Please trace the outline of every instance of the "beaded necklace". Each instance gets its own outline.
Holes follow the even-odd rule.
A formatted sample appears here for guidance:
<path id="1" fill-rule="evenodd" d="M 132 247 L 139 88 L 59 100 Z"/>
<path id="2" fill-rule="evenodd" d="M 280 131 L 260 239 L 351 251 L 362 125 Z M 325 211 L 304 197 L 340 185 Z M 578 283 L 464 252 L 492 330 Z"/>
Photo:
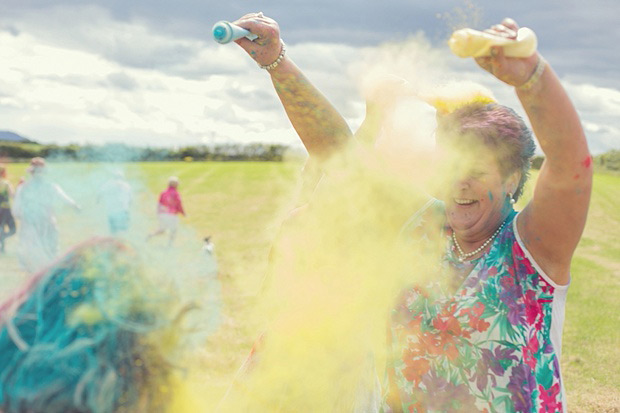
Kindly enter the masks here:
<path id="1" fill-rule="evenodd" d="M 499 233 L 505 225 L 506 221 L 504 221 L 490 237 L 479 247 L 469 253 L 465 253 L 462 249 L 457 241 L 454 229 L 452 232 L 452 238 L 453 242 L 457 249 L 459 254 L 458 259 L 460 262 L 464 262 L 468 258 L 474 256 L 482 251 Z"/>

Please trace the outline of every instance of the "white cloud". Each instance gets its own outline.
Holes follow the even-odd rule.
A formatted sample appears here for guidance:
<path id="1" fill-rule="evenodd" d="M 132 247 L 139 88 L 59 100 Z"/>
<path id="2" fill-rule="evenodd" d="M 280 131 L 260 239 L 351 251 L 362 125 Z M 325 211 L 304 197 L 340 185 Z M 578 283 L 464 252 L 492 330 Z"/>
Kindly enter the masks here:
<path id="1" fill-rule="evenodd" d="M 610 150 L 610 149 L 620 149 L 620 131 L 618 119 L 620 119 L 620 90 L 607 87 L 601 87 L 586 83 L 577 83 L 566 81 L 564 84 L 573 101 L 582 121 L 589 143 L 591 151 L 596 154 Z"/>
<path id="2" fill-rule="evenodd" d="M 196 143 L 206 136 L 219 135 L 231 139 L 244 140 L 242 126 L 250 121 L 259 122 L 251 110 L 239 109 L 249 101 L 244 99 L 225 99 L 228 93 L 238 91 L 240 95 L 251 93 L 265 96 L 270 87 L 267 77 L 235 46 L 218 48 L 217 54 L 226 56 L 218 60 L 240 67 L 253 70 L 262 81 L 252 84 L 247 77 L 236 80 L 234 74 L 220 75 L 205 72 L 201 80 L 181 77 L 161 71 L 127 66 L 86 51 L 42 44 L 40 39 L 23 32 L 18 36 L 0 32 L 0 41 L 6 46 L 0 52 L 0 58 L 5 64 L 0 67 L 0 104 L 19 111 L 18 115 L 4 111 L 0 115 L 1 128 L 14 130 L 44 142 L 100 142 L 108 139 L 136 143 L 150 143 L 149 134 L 161 137 L 155 140 L 160 144 Z M 221 110 L 216 111 L 225 104 L 241 114 L 235 118 L 224 118 Z M 283 115 L 275 115 L 275 105 L 271 101 L 271 116 L 262 114 L 262 122 L 272 122 Z M 275 92 L 271 91 L 271 100 L 276 101 Z M 160 136 L 169 136 L 168 142 Z"/>
<path id="3" fill-rule="evenodd" d="M 620 90 L 609 88 L 596 86 L 589 84 L 575 84 L 566 82 L 565 85 L 573 98 L 577 103 L 580 109 L 612 115 L 620 119 Z"/>
<path id="4" fill-rule="evenodd" d="M 125 21 L 115 20 L 104 8 L 92 7 L 55 8 L 25 14 L 10 25 L 11 30 L 0 31 L 0 129 L 10 129 L 42 142 L 94 142 L 119 141 L 135 144 L 175 145 L 228 140 L 297 143 L 298 138 L 286 118 L 267 74 L 235 45 L 218 45 L 208 39 L 174 37 L 155 30 L 144 21 L 136 19 Z M 523 115 L 513 90 L 483 72 L 471 61 L 450 56 L 444 46 L 437 48 L 420 33 L 402 42 L 375 47 L 360 47 L 342 44 L 309 42 L 289 45 L 289 54 L 344 116 L 354 129 L 361 124 L 364 114 L 363 97 L 368 79 L 384 73 L 396 73 L 421 89 L 460 78 L 479 83 L 491 90 L 500 102 L 515 108 Z M 616 124 L 620 110 L 620 92 L 614 88 L 595 86 L 580 79 L 564 82 L 584 120 L 593 150 L 600 151 L 619 146 Z M 417 122 L 428 130 L 429 123 Z M 408 128 L 401 120 L 400 129 Z M 415 124 L 415 116 L 407 121 Z"/>

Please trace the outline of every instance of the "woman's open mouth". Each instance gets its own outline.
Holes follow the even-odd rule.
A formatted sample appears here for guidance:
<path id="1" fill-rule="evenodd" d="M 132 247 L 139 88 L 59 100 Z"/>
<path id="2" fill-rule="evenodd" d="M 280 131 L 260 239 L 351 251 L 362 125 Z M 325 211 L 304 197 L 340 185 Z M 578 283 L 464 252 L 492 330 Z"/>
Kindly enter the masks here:
<path id="1" fill-rule="evenodd" d="M 475 204 L 473 203 L 477 202 L 476 200 L 468 199 L 464 199 L 454 198 L 454 201 L 456 204 L 465 206 Z"/>

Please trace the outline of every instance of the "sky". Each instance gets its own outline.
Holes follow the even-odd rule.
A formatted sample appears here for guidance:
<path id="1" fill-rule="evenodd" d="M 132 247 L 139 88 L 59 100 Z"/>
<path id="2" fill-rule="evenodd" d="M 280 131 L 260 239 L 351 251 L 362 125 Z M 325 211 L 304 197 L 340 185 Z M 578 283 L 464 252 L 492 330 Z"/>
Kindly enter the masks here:
<path id="1" fill-rule="evenodd" d="M 620 32 L 616 19 L 620 11 L 620 3 L 615 0 L 575 1 L 571 0 L 474 1 L 456 0 L 388 0 L 371 2 L 346 0 L 227 2 L 188 0 L 167 1 L 155 0 L 0 0 L 0 130 L 9 130 L 41 143 L 93 143 L 120 142 L 142 146 L 174 146 L 234 142 L 272 142 L 298 146 L 298 139 L 282 109 L 266 72 L 261 70 L 236 44 L 221 45 L 213 41 L 210 28 L 219 20 L 234 20 L 246 13 L 260 11 L 278 21 L 291 58 L 325 94 L 355 130 L 364 118 L 364 101 L 369 73 L 392 72 L 414 83 L 437 84 L 459 81 L 475 82 L 490 90 L 499 101 L 522 112 L 513 90 L 479 69 L 471 59 L 461 59 L 451 54 L 445 42 L 454 28 L 469 27 L 483 29 L 509 16 L 538 33 L 539 50 L 556 70 L 579 112 L 593 154 L 620 148 L 620 54 L 617 50 Z"/>

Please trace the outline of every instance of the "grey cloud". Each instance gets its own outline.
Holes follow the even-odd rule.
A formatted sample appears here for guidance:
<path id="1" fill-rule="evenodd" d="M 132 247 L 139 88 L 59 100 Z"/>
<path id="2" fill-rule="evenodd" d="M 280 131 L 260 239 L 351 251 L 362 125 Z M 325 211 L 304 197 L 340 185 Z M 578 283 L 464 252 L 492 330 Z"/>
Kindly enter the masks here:
<path id="1" fill-rule="evenodd" d="M 239 111 L 235 109 L 236 106 L 240 106 L 240 102 L 235 101 L 233 102 L 227 102 L 215 109 L 205 108 L 204 113 L 205 117 L 212 119 L 216 122 L 222 122 L 237 125 L 243 125 L 243 129 L 246 133 L 250 133 L 254 132 L 258 133 L 262 132 L 266 129 L 280 127 L 288 125 L 288 123 L 283 124 L 279 119 L 273 120 L 268 116 L 258 121 L 245 115 L 246 113 L 250 113 L 252 110 Z M 255 111 L 260 110 L 260 103 L 252 109 Z M 271 114 L 273 111 L 269 111 Z"/>
<path id="2" fill-rule="evenodd" d="M 0 110 L 2 110 L 3 114 L 8 115 L 6 116 L 10 115 L 15 112 L 19 115 L 19 113 L 23 107 L 23 105 L 16 101 L 12 99 L 4 99 L 0 98 Z"/>
<path id="3" fill-rule="evenodd" d="M 238 88 L 231 87 L 221 91 L 225 96 L 225 100 L 232 101 L 237 105 L 248 110 L 268 112 L 281 109 L 281 105 L 274 91 L 266 89 L 254 89 L 247 91 L 243 91 Z"/>
<path id="4" fill-rule="evenodd" d="M 276 18 L 280 23 L 281 28 L 291 42 L 310 41 L 340 41 L 351 44 L 365 45 L 374 38 L 374 44 L 388 40 L 398 39 L 401 34 L 421 29 L 425 30 L 431 39 L 444 39 L 453 26 L 468 24 L 484 27 L 497 22 L 508 15 L 546 35 L 558 33 L 560 40 L 565 42 L 573 32 L 606 33 L 613 24 L 603 28 L 598 24 L 613 23 L 619 7 L 615 0 L 594 0 L 589 2 L 587 7 L 578 0 L 549 0 L 543 3 L 534 0 L 506 3 L 489 0 L 481 0 L 474 2 L 446 0 L 424 1 L 398 0 L 375 2 L 317 0 L 310 2 L 303 0 L 264 0 L 260 5 L 210 0 L 188 0 L 154 3 L 149 0 L 92 0 L 87 3 L 105 9 L 116 20 L 124 22 L 143 21 L 154 30 L 202 40 L 209 37 L 210 29 L 214 22 L 222 19 L 233 20 L 248 12 L 262 10 L 266 15 Z M 30 1 L 7 0 L 9 11 L 23 15 L 31 11 L 61 6 L 74 8 L 86 4 L 80 0 Z M 374 36 L 362 35 L 364 33 L 374 33 Z"/>
<path id="5" fill-rule="evenodd" d="M 19 36 L 20 32 L 14 25 L 10 24 L 5 24 L 7 25 L 1 25 L 0 27 L 0 31 L 2 31 L 7 32 L 13 36 Z"/>
<path id="6" fill-rule="evenodd" d="M 89 52 L 128 68 L 152 69 L 168 74 L 194 79 L 201 79 L 213 74 L 231 74 L 244 72 L 248 69 L 251 59 L 245 58 L 241 51 L 230 52 L 236 45 L 220 46 L 207 37 L 211 28 L 203 35 L 201 39 L 171 35 L 152 22 L 144 18 L 127 21 L 114 19 L 110 12 L 101 6 L 92 4 L 71 8 L 59 4 L 44 11 L 37 10 L 27 13 L 22 10 L 21 14 L 13 11 L 13 17 L 22 30 L 36 37 L 42 42 L 58 47 L 74 49 Z M 4 16 L 0 16 L 0 22 Z"/>
<path id="7" fill-rule="evenodd" d="M 590 151 L 594 154 L 598 154 L 603 153 L 612 149 L 618 149 L 620 146 L 620 129 L 609 125 L 584 122 L 584 127 Z"/>
<path id="8" fill-rule="evenodd" d="M 109 119 L 113 119 L 113 114 L 114 110 L 108 105 L 101 102 L 94 104 L 88 106 L 87 113 L 90 115 L 97 118 Z"/>
<path id="9" fill-rule="evenodd" d="M 135 90 L 138 86 L 137 81 L 132 77 L 123 72 L 118 72 L 116 73 L 112 73 L 107 76 L 107 83 L 112 86 L 116 88 L 124 90 L 129 91 Z"/>
<path id="10" fill-rule="evenodd" d="M 587 112 L 605 116 L 620 117 L 620 91 L 611 89 L 598 88 L 585 84 L 580 85 L 568 84 L 569 93 L 575 101 L 578 109 Z"/>
<path id="11" fill-rule="evenodd" d="M 616 62 L 617 58 L 615 55 L 605 50 L 596 50 L 592 48 L 579 48 L 562 46 L 562 47 L 548 51 L 543 50 L 542 53 L 547 60 L 551 63 L 554 69 L 560 77 L 570 79 L 584 83 L 593 84 L 602 87 L 612 87 L 620 89 L 620 77 L 618 74 L 617 66 L 620 62 Z"/>
<path id="12" fill-rule="evenodd" d="M 57 6 L 46 10 L 37 10 L 16 17 L 17 24 L 22 31 L 27 31 L 46 43 L 56 46 L 88 51 L 125 66 L 148 69 L 173 67 L 182 64 L 197 55 L 200 50 L 196 42 L 164 36 L 156 31 L 150 31 L 143 22 L 120 22 L 112 19 L 105 9 L 93 5 L 71 8 Z"/>
<path id="13" fill-rule="evenodd" d="M 578 0 L 527 0 L 509 3 L 486 0 L 479 0 L 469 9 L 465 1 L 441 0 L 432 1 L 393 0 L 386 2 L 362 2 L 349 0 L 283 1 L 267 0 L 257 4 L 208 0 L 182 0 L 175 2 L 153 2 L 149 0 L 92 0 L 86 3 L 80 0 L 2 0 L 3 12 L 0 16 L 0 29 L 16 35 L 30 34 L 50 44 L 91 52 L 129 68 L 144 68 L 190 79 L 207 79 L 212 75 L 239 75 L 247 77 L 248 69 L 257 70 L 253 62 L 233 45 L 220 46 L 211 41 L 210 30 L 213 23 L 221 19 L 233 20 L 248 11 L 262 11 L 278 20 L 292 57 L 346 117 L 359 117 L 359 97 L 352 80 L 348 78 L 347 67 L 363 45 L 371 46 L 388 41 L 398 41 L 421 29 L 432 45 L 439 48 L 450 59 L 445 42 L 451 30 L 459 25 L 472 25 L 483 28 L 509 15 L 522 24 L 533 28 L 539 36 L 539 48 L 563 79 L 605 87 L 620 89 L 620 77 L 617 73 L 620 57 L 616 52 L 620 29 L 616 22 L 620 4 L 615 0 L 593 0 L 586 6 Z M 229 86 L 214 95 L 250 111 L 282 111 L 270 85 L 249 91 Z M 602 115 L 595 112 L 603 104 L 599 102 L 579 103 L 583 97 L 575 95 L 575 101 L 584 119 L 598 125 L 614 124 L 607 111 Z M 98 81 L 125 90 L 167 88 L 163 85 L 145 84 L 142 78 L 138 86 L 120 71 Z M 499 99 L 516 108 L 518 104 L 511 89 L 492 86 Z M 231 115 L 230 108 L 221 108 L 213 113 L 245 127 L 245 120 Z M 87 79 L 63 77 L 55 80 L 89 88 Z M 612 131 L 599 127 L 590 137 L 594 140 L 605 131 L 600 140 L 606 142 Z M 456 63 L 458 74 L 468 75 L 460 69 L 476 70 L 472 61 Z M 493 79 L 487 76 L 483 82 L 490 85 Z M 310 42 L 316 45 L 311 51 L 307 46 Z M 329 43 L 329 47 L 321 47 L 320 43 Z"/>
<path id="14" fill-rule="evenodd" d="M 107 58 L 129 67 L 157 69 L 155 68 L 171 68 L 180 63 L 188 60 L 198 52 L 194 48 L 177 44 L 150 44 L 146 41 L 139 44 L 134 43 L 131 38 L 114 38 L 107 44 L 103 44 L 104 48 L 101 52 Z"/>
<path id="15" fill-rule="evenodd" d="M 98 80 L 89 76 L 77 75 L 62 75 L 64 76 L 56 75 L 35 75 L 37 76 L 32 75 L 29 77 L 29 81 L 38 80 L 44 80 L 53 83 L 57 83 L 70 86 L 73 86 L 81 88 L 94 88 L 99 86 Z"/>
<path id="16" fill-rule="evenodd" d="M 586 6 L 577 0 L 550 0 L 543 3 L 533 0 L 505 3 L 488 0 L 474 2 L 443 0 L 429 2 L 402 0 L 383 2 L 363 2 L 348 0 L 286 1 L 266 0 L 257 5 L 234 2 L 187 0 L 154 4 L 150 1 L 92 0 L 87 3 L 76 0 L 37 0 L 25 2 L 9 0 L 5 19 L 17 29 L 19 22 L 39 14 L 38 26 L 51 26 L 58 22 L 51 35 L 57 37 L 67 32 L 63 41 L 70 42 L 131 67 L 153 68 L 195 78 L 208 73 L 230 73 L 231 67 L 211 61 L 196 61 L 195 57 L 210 41 L 210 29 L 214 22 L 221 19 L 233 20 L 257 8 L 278 20 L 284 37 L 288 43 L 315 42 L 344 43 L 354 45 L 374 45 L 387 41 L 401 40 L 412 32 L 423 30 L 435 46 L 444 44 L 451 30 L 458 26 L 473 25 L 483 29 L 509 15 L 522 24 L 532 27 L 539 36 L 541 50 L 546 54 L 561 48 L 565 49 L 554 63 L 560 74 L 596 72 L 612 77 L 620 62 L 614 39 L 620 37 L 620 28 L 615 21 L 620 9 L 620 3 L 613 0 L 593 0 Z M 70 21 L 59 20 L 59 10 L 75 10 Z M 146 28 L 146 32 L 133 32 L 127 28 L 136 23 Z M 169 37 L 170 41 L 162 41 L 162 37 Z"/>
<path id="17" fill-rule="evenodd" d="M 258 5 L 243 5 L 233 2 L 186 0 L 174 2 L 159 2 L 155 7 L 150 0 L 124 1 L 93 0 L 86 4 L 104 9 L 117 21 L 124 22 L 141 21 L 148 25 L 152 31 L 169 33 L 177 36 L 204 40 L 209 38 L 211 27 L 216 20 L 233 20 L 259 7 L 265 14 L 278 20 L 286 39 L 293 43 L 305 41 L 338 42 L 359 45 L 373 45 L 388 40 L 398 39 L 413 31 L 421 29 L 426 31 L 432 39 L 445 39 L 454 22 L 443 17 L 460 6 L 463 16 L 459 19 L 472 23 L 479 21 L 480 9 L 487 9 L 493 17 L 499 7 L 493 4 L 471 8 L 450 0 L 439 0 L 432 2 L 401 0 L 385 2 L 362 2 L 350 0 L 332 1 L 327 0 L 305 1 L 286 1 L 267 0 Z M 14 5 L 15 12 L 23 15 L 34 10 L 55 7 L 70 7 L 83 6 L 84 2 L 64 0 L 29 3 L 31 7 Z M 535 1 L 523 1 L 520 9 L 528 10 Z M 495 22 L 497 18 L 491 17 L 488 24 Z"/>
<path id="18" fill-rule="evenodd" d="M 172 66 L 160 69 L 170 74 L 196 80 L 205 79 L 214 75 L 233 75 L 247 72 L 250 67 L 249 60 L 245 60 L 243 55 L 238 50 L 236 58 L 230 58 L 231 55 L 220 58 L 216 52 L 208 51 L 211 53 L 204 53 L 204 51 L 191 58 Z M 253 65 L 252 69 L 256 68 Z"/>
<path id="19" fill-rule="evenodd" d="M 5 97 L 10 97 L 15 95 L 17 91 L 17 88 L 15 84 L 0 80 L 0 98 Z"/>
<path id="20" fill-rule="evenodd" d="M 205 107 L 204 112 L 205 116 L 219 121 L 232 123 L 233 124 L 239 124 L 240 120 L 236 114 L 233 108 L 231 103 L 223 103 L 219 108 L 213 109 Z"/>

